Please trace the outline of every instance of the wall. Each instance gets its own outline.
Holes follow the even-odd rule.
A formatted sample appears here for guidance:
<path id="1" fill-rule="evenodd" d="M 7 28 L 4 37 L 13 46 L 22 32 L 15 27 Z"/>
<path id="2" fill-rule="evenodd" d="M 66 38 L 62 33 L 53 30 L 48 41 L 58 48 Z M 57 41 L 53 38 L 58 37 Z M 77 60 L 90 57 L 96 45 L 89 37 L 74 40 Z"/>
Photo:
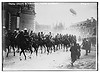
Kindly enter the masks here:
<path id="1" fill-rule="evenodd" d="M 28 14 L 22 14 L 21 12 L 20 19 L 19 29 L 22 30 L 25 28 L 27 28 L 29 30 L 34 30 L 34 17 L 36 16 Z"/>

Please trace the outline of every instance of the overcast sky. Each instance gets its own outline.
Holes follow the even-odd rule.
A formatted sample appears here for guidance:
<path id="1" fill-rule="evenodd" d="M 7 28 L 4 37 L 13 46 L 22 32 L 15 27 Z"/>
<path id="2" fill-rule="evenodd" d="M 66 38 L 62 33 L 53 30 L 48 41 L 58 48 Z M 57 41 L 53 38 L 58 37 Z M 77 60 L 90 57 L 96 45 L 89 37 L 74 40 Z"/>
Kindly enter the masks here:
<path id="1" fill-rule="evenodd" d="M 73 23 L 74 23 L 86 20 L 88 18 L 89 18 L 93 17 L 97 19 L 97 3 L 36 3 L 35 6 L 36 16 L 35 20 L 40 24 L 49 25 L 55 24 L 59 22 L 65 23 L 66 26 L 68 26 L 72 24 Z M 77 15 L 72 14 L 70 11 L 71 8 L 76 11 Z"/>

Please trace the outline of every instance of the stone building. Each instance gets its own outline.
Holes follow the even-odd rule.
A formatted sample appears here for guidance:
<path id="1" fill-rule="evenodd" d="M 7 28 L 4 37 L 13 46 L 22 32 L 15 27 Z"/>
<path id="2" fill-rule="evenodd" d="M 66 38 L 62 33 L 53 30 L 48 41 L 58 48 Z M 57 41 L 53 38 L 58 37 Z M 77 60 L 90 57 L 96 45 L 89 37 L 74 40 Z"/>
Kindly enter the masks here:
<path id="1" fill-rule="evenodd" d="M 35 13 L 36 15 L 35 10 L 35 4 L 33 3 L 19 2 L 20 3 L 16 2 L 3 2 L 2 5 L 2 17 L 3 25 L 3 29 L 10 30 L 12 31 L 16 29 L 23 30 L 25 28 L 32 30 L 34 30 L 34 23 Z"/>

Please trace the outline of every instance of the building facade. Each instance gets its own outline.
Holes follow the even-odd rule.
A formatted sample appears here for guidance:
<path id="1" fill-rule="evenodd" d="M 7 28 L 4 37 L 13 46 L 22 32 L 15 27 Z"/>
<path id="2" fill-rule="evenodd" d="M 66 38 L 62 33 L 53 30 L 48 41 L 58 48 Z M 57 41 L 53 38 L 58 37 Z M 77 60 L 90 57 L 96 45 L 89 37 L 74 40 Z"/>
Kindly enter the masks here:
<path id="1" fill-rule="evenodd" d="M 14 2 L 3 2 L 2 5 L 2 17 L 3 25 L 3 29 L 14 31 L 16 29 L 23 30 L 25 28 L 32 30 L 34 30 L 34 23 L 35 13 L 36 15 L 35 10 L 35 4 L 33 3 L 28 3 L 24 2 L 20 3 L 16 2 L 18 3 Z"/>

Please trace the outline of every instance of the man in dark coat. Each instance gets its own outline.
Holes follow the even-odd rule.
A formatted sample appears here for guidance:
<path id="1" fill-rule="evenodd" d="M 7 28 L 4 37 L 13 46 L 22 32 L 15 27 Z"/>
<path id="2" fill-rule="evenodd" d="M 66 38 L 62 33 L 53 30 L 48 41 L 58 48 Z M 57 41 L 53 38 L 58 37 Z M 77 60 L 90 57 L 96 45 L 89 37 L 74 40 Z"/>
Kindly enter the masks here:
<path id="1" fill-rule="evenodd" d="M 88 40 L 87 40 L 85 46 L 86 50 L 86 54 L 87 56 L 89 52 L 90 54 L 91 46 L 91 42 Z"/>
<path id="2" fill-rule="evenodd" d="M 71 47 L 70 49 L 71 53 L 71 64 L 73 67 L 73 63 L 77 60 L 77 51 L 78 53 L 77 48 L 76 41 Z"/>
<path id="3" fill-rule="evenodd" d="M 80 47 L 80 46 L 77 42 L 77 58 L 80 59 L 81 52 Z"/>
<path id="4" fill-rule="evenodd" d="M 86 54 L 87 56 L 89 52 L 90 54 L 91 46 L 91 42 L 90 41 L 86 39 L 82 44 L 84 49 L 86 50 Z"/>
<path id="5" fill-rule="evenodd" d="M 89 49 L 88 53 L 90 53 L 91 49 L 91 43 L 89 39 L 88 41 L 88 49 L 89 47 L 88 51 Z"/>

